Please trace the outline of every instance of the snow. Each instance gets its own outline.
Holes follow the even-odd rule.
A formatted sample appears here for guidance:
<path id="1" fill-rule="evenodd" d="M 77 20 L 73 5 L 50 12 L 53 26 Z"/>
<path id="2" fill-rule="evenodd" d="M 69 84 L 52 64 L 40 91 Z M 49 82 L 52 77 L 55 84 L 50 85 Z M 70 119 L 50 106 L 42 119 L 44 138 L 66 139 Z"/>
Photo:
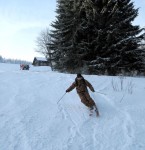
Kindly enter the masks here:
<path id="1" fill-rule="evenodd" d="M 35 57 L 37 60 L 42 61 L 47 61 L 47 59 L 43 57 Z"/>
<path id="2" fill-rule="evenodd" d="M 30 66 L 30 70 L 20 70 L 19 65 L 0 63 L 0 150 L 98 150 L 145 150 L 145 116 L 144 118 L 145 110 L 145 78 L 119 77 L 88 75 L 83 76 L 92 84 L 96 91 L 95 93 L 88 91 L 97 104 L 100 113 L 100 117 L 93 116 L 89 116 L 89 111 L 81 102 L 75 90 L 65 94 L 65 90 L 69 87 L 77 75 L 71 74 L 65 74 L 51 71 L 50 67 L 36 67 Z M 64 95 L 61 101 L 57 103 L 63 95 Z"/>

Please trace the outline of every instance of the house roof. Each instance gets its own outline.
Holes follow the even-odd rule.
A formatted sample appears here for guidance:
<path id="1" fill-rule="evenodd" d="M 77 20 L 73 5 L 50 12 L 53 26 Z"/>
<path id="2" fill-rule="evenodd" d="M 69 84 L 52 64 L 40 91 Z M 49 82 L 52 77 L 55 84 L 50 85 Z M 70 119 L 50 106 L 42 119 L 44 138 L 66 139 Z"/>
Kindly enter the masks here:
<path id="1" fill-rule="evenodd" d="M 35 56 L 36 60 L 41 61 L 48 61 L 46 58 L 42 57 L 36 57 Z"/>

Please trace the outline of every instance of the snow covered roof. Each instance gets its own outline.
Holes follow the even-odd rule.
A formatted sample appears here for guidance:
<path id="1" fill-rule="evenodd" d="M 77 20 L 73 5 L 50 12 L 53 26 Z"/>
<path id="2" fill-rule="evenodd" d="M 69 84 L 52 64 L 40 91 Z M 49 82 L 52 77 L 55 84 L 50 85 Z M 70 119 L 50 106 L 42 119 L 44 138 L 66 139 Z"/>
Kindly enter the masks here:
<path id="1" fill-rule="evenodd" d="M 47 59 L 43 57 L 35 57 L 37 60 L 42 61 L 47 61 Z"/>

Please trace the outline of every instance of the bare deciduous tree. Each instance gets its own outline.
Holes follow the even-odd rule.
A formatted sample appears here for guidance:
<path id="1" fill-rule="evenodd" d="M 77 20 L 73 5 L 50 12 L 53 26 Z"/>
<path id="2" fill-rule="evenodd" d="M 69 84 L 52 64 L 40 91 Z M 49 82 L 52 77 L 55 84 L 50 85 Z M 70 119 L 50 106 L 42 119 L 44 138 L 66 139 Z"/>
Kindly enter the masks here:
<path id="1" fill-rule="evenodd" d="M 49 45 L 51 42 L 50 32 L 49 28 L 45 28 L 47 29 L 42 30 L 36 40 L 37 47 L 36 50 L 35 48 L 36 52 L 43 54 L 48 61 L 49 61 L 50 65 L 50 66 L 53 72 L 52 61 L 52 57 L 51 59 L 52 52 L 49 47 Z"/>
<path id="2" fill-rule="evenodd" d="M 50 34 L 49 28 L 45 28 L 47 29 L 42 30 L 36 40 L 36 44 L 37 48 L 36 47 L 35 51 L 42 54 L 46 57 L 48 57 L 48 55 L 49 51 L 48 46 L 47 46 L 50 41 L 51 38 L 49 34 Z"/>

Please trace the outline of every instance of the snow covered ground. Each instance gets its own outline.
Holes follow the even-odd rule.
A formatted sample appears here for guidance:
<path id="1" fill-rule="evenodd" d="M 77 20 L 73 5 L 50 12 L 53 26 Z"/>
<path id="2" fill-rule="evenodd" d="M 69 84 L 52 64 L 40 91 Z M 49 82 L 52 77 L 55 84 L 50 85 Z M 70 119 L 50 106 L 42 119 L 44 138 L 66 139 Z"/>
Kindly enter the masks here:
<path id="1" fill-rule="evenodd" d="M 57 72 L 52 72 L 50 68 L 46 67 L 35 67 L 31 66 L 29 71 L 20 70 L 18 65 L 0 63 L 0 150 L 145 150 L 145 78 L 118 77 L 114 77 L 90 75 L 83 75 L 87 80 L 92 83 L 96 91 L 95 93 L 89 91 L 91 96 L 96 102 L 100 112 L 100 117 L 93 116 L 89 116 L 89 111 L 80 101 L 75 90 L 65 95 L 61 101 L 57 104 L 58 100 L 62 97 L 66 90 L 75 79 L 76 75 L 59 73 Z"/>

